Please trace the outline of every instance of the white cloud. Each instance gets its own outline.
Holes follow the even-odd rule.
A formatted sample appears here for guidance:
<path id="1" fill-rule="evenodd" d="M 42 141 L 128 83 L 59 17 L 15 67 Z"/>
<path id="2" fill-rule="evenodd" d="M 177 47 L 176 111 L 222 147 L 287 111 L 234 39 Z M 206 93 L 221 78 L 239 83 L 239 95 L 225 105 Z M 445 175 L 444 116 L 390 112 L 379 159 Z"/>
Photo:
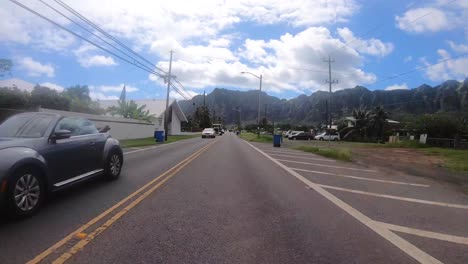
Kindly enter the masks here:
<path id="1" fill-rule="evenodd" d="M 448 41 L 449 45 L 450 45 L 451 49 L 457 52 L 462 52 L 460 53 L 468 52 L 468 45 L 464 44 L 457 44 L 452 41 Z"/>
<path id="2" fill-rule="evenodd" d="M 386 87 L 385 90 L 408 90 L 409 88 L 406 83 L 402 83 L 404 84 L 396 84 Z"/>
<path id="3" fill-rule="evenodd" d="M 44 86 L 57 91 L 60 92 L 62 92 L 64 89 L 65 88 L 57 84 L 49 82 L 45 82 L 40 84 L 42 86 Z"/>
<path id="4" fill-rule="evenodd" d="M 104 1 L 85 0 L 74 1 L 72 7 L 94 22 L 120 39 L 132 40 L 137 48 L 151 46 L 154 41 L 164 42 L 173 39 L 181 42 L 195 38 L 206 39 L 215 37 L 221 32 L 241 22 L 253 22 L 264 24 L 286 23 L 295 27 L 311 26 L 345 22 L 360 8 L 355 0 L 294 0 L 286 1 L 264 0 L 253 1 L 249 0 L 230 1 L 214 0 L 203 0 L 197 1 L 175 0 L 171 1 L 157 0 L 153 1 L 141 0 L 128 1 L 124 0 Z M 62 48 L 74 44 L 74 37 L 66 36 L 52 38 L 61 44 L 56 46 L 50 39 L 51 34 L 61 34 L 59 29 L 8 1 L 1 1 L 0 6 L 0 15 L 2 19 L 0 26 L 0 40 L 24 44 L 43 43 L 34 47 Z M 39 2 L 30 0 L 23 2 L 28 6 L 65 26 L 70 26 L 71 22 L 62 17 Z M 221 41 L 211 44 L 220 47 L 225 47 L 228 43 Z"/>
<path id="5" fill-rule="evenodd" d="M 122 91 L 124 84 L 119 84 L 121 85 L 104 85 L 98 86 L 97 85 L 96 90 L 99 90 L 103 92 L 118 92 L 120 93 Z M 125 85 L 126 89 L 126 92 L 129 93 L 134 92 L 139 90 L 139 88 L 133 86 L 127 85 Z"/>
<path id="6" fill-rule="evenodd" d="M 431 81 L 443 81 L 452 79 L 455 80 L 460 80 L 465 79 L 468 74 L 468 57 L 460 57 L 455 59 L 442 62 L 443 61 L 452 57 L 449 52 L 443 49 L 439 49 L 437 52 L 439 56 L 438 62 L 442 63 L 429 67 L 423 70 L 425 74 Z M 432 64 L 425 59 L 421 60 L 426 67 Z"/>
<path id="7" fill-rule="evenodd" d="M 44 75 L 48 76 L 49 77 L 53 77 L 55 73 L 55 71 L 54 67 L 50 64 L 43 64 L 37 61 L 36 61 L 30 57 L 24 57 L 20 59 L 19 59 L 18 63 L 20 68 L 26 71 L 26 72 L 29 76 L 38 77 Z"/>
<path id="8" fill-rule="evenodd" d="M 247 71 L 263 75 L 263 90 L 270 92 L 281 92 L 286 90 L 298 92 L 308 92 L 326 88 L 324 81 L 328 76 L 324 71 L 327 67 L 322 58 L 333 52 L 336 61 L 333 65 L 333 77 L 340 79 L 340 85 L 335 87 L 336 89 L 352 87 L 358 84 L 370 83 L 376 80 L 375 75 L 361 70 L 363 59 L 356 50 L 351 47 L 342 48 L 345 44 L 339 39 L 332 37 L 328 29 L 321 27 L 310 27 L 294 35 L 286 33 L 278 39 L 262 40 L 247 39 L 242 47 L 232 55 L 240 59 L 233 60 L 209 59 L 203 59 L 197 60 L 198 54 L 205 54 L 211 50 L 216 51 L 216 47 L 207 47 L 202 51 L 194 49 L 190 46 L 185 47 L 181 46 L 179 52 L 183 54 L 190 50 L 193 60 L 174 60 L 172 71 L 185 86 L 194 89 L 200 89 L 207 86 L 216 87 L 237 87 L 243 89 L 257 89 L 259 80 L 249 75 L 241 75 L 240 72 Z M 168 69 L 168 61 L 160 61 L 157 66 L 163 69 Z M 292 69 L 298 65 L 311 69 L 313 71 L 304 71 Z M 151 76 L 151 80 L 162 83 L 161 79 Z M 261 65 L 257 67 L 251 66 L 252 61 Z M 345 72 L 347 75 L 339 75 L 338 72 Z"/>
<path id="9" fill-rule="evenodd" d="M 108 56 L 99 55 L 96 55 L 92 56 L 79 59 L 80 64 L 84 67 L 101 66 L 110 66 L 117 65 L 117 64 L 112 57 Z"/>
<path id="10" fill-rule="evenodd" d="M 404 58 L 404 62 L 407 63 L 412 61 L 413 59 L 413 57 L 412 56 L 408 56 Z"/>
<path id="11" fill-rule="evenodd" d="M 467 1 L 434 0 L 425 3 L 431 7 L 412 8 L 408 10 L 400 16 L 395 16 L 396 26 L 402 30 L 414 33 L 436 32 L 450 30 L 458 28 L 466 30 L 466 22 L 468 18 L 468 6 Z"/>
<path id="12" fill-rule="evenodd" d="M 353 33 L 347 28 L 340 28 L 337 30 L 339 35 L 345 42 L 348 46 L 352 47 L 361 53 L 366 54 L 383 57 L 389 54 L 393 51 L 394 47 L 393 43 L 385 43 L 380 40 L 372 38 L 367 40 L 360 39 L 355 37 Z"/>
<path id="13" fill-rule="evenodd" d="M 444 12 L 438 9 L 434 8 L 417 8 L 406 11 L 402 16 L 396 16 L 396 20 L 398 28 L 406 31 L 419 33 L 424 32 L 435 32 L 443 30 L 449 29 L 453 26 Z M 429 13 L 431 15 L 425 15 Z"/>
<path id="14" fill-rule="evenodd" d="M 89 44 L 83 44 L 78 48 L 73 51 L 77 59 L 81 66 L 87 68 L 97 66 L 113 66 L 119 64 L 110 56 L 98 55 L 96 54 L 98 51 L 96 47 L 92 46 Z"/>
<path id="15" fill-rule="evenodd" d="M 170 97 L 170 98 L 178 100 L 186 100 L 182 95 L 175 91 L 171 90 L 169 95 Z M 188 91 L 187 89 L 185 94 L 191 98 L 199 94 L 199 93 L 189 90 Z"/>
<path id="16" fill-rule="evenodd" d="M 89 94 L 92 100 L 118 100 L 119 98 L 118 96 L 112 95 L 107 95 L 101 92 L 97 92 L 92 91 L 91 90 Z"/>
<path id="17" fill-rule="evenodd" d="M 2 17 L 2 23 L 0 23 L 0 41 L 17 43 L 27 45 L 30 47 L 44 51 L 62 51 L 64 50 L 75 42 L 75 38 L 69 34 L 19 7 L 9 1 L 2 1 L 0 4 L 0 17 Z M 54 21 L 66 26 L 70 23 L 69 21 L 55 13 L 37 1 L 23 1 L 22 3 L 34 10 L 39 12 L 47 17 L 52 17 Z"/>

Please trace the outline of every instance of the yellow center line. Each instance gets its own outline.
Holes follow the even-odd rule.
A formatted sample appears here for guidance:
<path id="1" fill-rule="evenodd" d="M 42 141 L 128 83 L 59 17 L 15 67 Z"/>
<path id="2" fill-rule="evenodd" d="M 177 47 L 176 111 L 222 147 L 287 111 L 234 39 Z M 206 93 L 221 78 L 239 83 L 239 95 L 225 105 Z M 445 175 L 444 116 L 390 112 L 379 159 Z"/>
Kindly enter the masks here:
<path id="1" fill-rule="evenodd" d="M 197 157 L 203 152 L 218 141 L 215 141 L 210 143 L 206 146 L 191 155 L 157 177 L 133 193 L 123 199 L 116 204 L 82 226 L 68 235 L 58 242 L 27 262 L 27 264 L 34 264 L 39 263 L 55 251 L 67 243 L 67 242 L 76 237 L 76 235 L 81 233 L 88 228 L 107 216 L 111 213 L 134 197 L 142 192 L 160 179 L 168 175 L 170 175 L 159 183 L 165 182 L 171 177 L 177 173 L 182 168 L 189 164 L 193 159 Z M 90 233 L 85 239 L 92 237 Z M 154 191 L 154 187 L 149 191 Z M 155 186 L 162 186 L 159 184 Z"/>

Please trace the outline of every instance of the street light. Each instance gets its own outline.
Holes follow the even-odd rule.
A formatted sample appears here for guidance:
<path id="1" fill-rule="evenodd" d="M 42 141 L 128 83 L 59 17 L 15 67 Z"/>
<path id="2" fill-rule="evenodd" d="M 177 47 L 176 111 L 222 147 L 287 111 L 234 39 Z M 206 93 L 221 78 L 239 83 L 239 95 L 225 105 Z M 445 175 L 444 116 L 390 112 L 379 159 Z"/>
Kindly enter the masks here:
<path id="1" fill-rule="evenodd" d="M 258 102 L 257 120 L 257 134 L 260 135 L 260 98 L 262 86 L 262 75 L 258 76 L 250 72 L 244 72 L 244 71 L 240 73 L 243 74 L 249 74 L 259 79 L 260 81 L 259 85 Z"/>

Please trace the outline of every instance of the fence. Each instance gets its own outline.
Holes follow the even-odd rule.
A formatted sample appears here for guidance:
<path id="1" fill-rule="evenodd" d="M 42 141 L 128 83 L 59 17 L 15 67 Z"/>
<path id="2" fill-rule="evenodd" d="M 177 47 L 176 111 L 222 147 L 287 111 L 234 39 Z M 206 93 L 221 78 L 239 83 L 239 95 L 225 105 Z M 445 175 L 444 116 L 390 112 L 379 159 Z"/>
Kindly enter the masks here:
<path id="1" fill-rule="evenodd" d="M 468 149 L 468 143 L 466 140 L 462 140 L 443 138 L 427 138 L 426 143 L 428 145 L 435 147 L 447 148 L 464 149 Z"/>

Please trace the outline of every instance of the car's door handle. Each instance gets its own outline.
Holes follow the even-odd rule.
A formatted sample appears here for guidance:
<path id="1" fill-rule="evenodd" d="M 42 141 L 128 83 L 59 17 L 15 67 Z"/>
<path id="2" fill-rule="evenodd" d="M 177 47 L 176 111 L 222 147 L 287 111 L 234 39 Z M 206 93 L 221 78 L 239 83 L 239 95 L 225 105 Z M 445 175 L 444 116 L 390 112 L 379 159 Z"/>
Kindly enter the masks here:
<path id="1" fill-rule="evenodd" d="M 89 145 L 94 146 L 95 144 L 95 142 L 90 142 Z"/>

